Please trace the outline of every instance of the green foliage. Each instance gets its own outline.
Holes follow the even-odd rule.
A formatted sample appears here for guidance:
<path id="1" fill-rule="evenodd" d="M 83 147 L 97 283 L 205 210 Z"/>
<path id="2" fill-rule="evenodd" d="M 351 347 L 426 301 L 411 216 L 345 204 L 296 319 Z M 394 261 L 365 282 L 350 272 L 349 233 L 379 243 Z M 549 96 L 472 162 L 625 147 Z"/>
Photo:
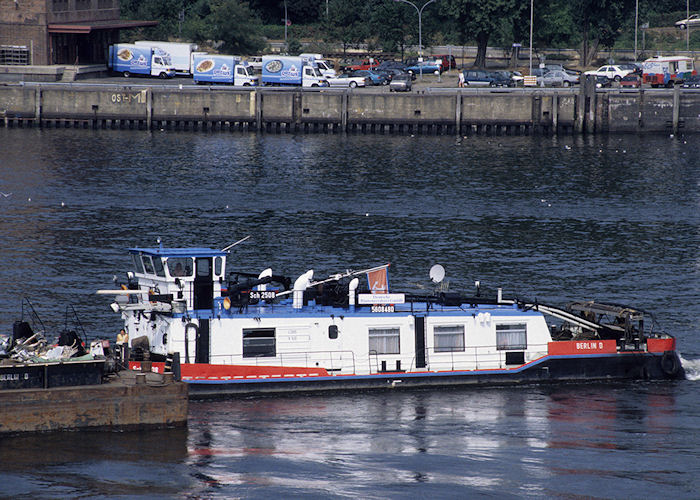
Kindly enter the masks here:
<path id="1" fill-rule="evenodd" d="M 121 32 L 124 42 L 140 38 L 171 40 L 178 39 L 212 44 L 222 51 L 239 54 L 260 53 L 266 47 L 266 39 L 284 40 L 284 0 L 120 0 L 122 17 L 126 19 L 157 20 L 159 26 Z M 403 56 L 406 48 L 418 46 L 418 18 L 416 9 L 402 2 L 387 0 L 286 0 L 289 20 L 288 40 L 292 54 L 301 50 L 301 40 L 317 40 L 317 48 L 304 51 L 327 53 L 338 43 L 345 49 L 366 44 L 371 52 L 400 52 Z M 534 3 L 534 45 L 536 49 L 580 47 L 584 66 L 595 60 L 598 47 L 632 47 L 634 38 L 634 18 L 635 0 L 539 0 Z M 422 41 L 425 48 L 436 42 L 461 45 L 478 44 L 477 65 L 484 65 L 487 44 L 509 47 L 514 41 L 529 46 L 530 3 L 525 0 L 437 0 L 424 9 L 422 15 Z M 649 22 L 652 27 L 666 27 L 658 32 L 652 29 L 645 31 L 647 52 L 685 48 L 685 38 L 680 31 L 670 29 L 675 21 L 685 17 L 685 5 L 677 0 L 657 0 L 650 2 L 639 0 L 639 23 Z M 697 31 L 691 32 L 691 47 L 697 47 Z M 428 0 L 411 0 L 420 8 Z"/>
<path id="2" fill-rule="evenodd" d="M 481 67 L 485 66 L 486 49 L 489 39 L 493 34 L 507 32 L 513 33 L 513 28 L 521 18 L 522 12 L 530 6 L 520 0 L 446 0 L 440 2 L 440 14 L 456 21 L 454 27 L 457 31 L 459 42 L 464 44 L 467 40 L 475 38 L 477 42 L 477 56 L 474 66 Z"/>

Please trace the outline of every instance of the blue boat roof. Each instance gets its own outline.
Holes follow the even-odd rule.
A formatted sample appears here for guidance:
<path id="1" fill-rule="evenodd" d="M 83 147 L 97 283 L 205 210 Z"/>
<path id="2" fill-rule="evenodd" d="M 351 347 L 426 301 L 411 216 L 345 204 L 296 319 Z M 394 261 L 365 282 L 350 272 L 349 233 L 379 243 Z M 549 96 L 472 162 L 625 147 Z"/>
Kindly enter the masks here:
<path id="1" fill-rule="evenodd" d="M 224 256 L 228 253 L 217 249 L 202 247 L 176 248 L 168 248 L 154 247 L 148 248 L 136 247 L 134 248 L 129 248 L 129 252 L 133 254 L 140 253 L 156 256 L 165 257 L 205 257 Z"/>

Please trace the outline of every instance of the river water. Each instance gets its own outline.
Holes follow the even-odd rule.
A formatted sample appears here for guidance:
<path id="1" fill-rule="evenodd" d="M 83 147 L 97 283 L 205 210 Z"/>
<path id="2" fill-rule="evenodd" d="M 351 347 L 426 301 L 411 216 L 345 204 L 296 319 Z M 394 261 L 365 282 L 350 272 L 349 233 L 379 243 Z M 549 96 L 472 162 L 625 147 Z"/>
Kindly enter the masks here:
<path id="1" fill-rule="evenodd" d="M 700 192 L 700 141 L 695 137 L 644 136 L 548 137 L 449 137 L 285 135 L 123 131 L 0 129 L 0 332 L 8 333 L 22 313 L 22 298 L 27 296 L 50 331 L 64 327 L 66 307 L 72 303 L 89 337 L 115 338 L 120 323 L 96 289 L 113 287 L 112 276 L 129 270 L 127 247 L 154 245 L 159 236 L 165 245 L 223 247 L 249 234 L 251 239 L 233 249 L 228 268 L 258 272 L 266 267 L 294 277 L 313 267 L 316 277 L 391 262 L 390 287 L 412 291 L 429 287 L 428 271 L 435 262 L 445 266 L 451 289 L 470 290 L 477 279 L 488 292 L 502 286 L 506 297 L 517 295 L 559 305 L 579 298 L 629 303 L 655 312 L 661 328 L 675 335 L 690 379 L 672 383 L 593 384 L 256 398 L 191 403 L 188 428 L 143 432 L 66 432 L 0 439 L 0 496 L 16 498 L 271 498 L 475 498 L 700 498 L 700 412 Z"/>

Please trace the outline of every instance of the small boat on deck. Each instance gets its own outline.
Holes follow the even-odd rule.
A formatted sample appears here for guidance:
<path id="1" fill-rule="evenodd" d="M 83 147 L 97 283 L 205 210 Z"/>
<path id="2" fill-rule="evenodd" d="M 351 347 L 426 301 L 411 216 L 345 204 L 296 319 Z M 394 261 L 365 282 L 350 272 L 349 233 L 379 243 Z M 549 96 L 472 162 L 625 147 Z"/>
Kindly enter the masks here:
<path id="1" fill-rule="evenodd" d="M 433 266 L 430 274 L 435 290 L 427 295 L 389 291 L 388 265 L 357 271 L 346 271 L 315 281 L 312 269 L 293 280 L 268 269 L 259 272 L 227 271 L 226 262 L 230 249 L 192 248 L 129 248 L 134 267 L 120 290 L 102 290 L 97 292 L 116 296 L 111 308 L 123 316 L 131 367 L 138 368 L 143 359 L 153 364 L 153 370 L 161 370 L 168 354 L 179 357 L 182 380 L 188 383 L 191 397 L 309 391 L 566 382 L 605 380 L 667 380 L 685 377 L 673 336 L 659 330 L 652 314 L 630 306 L 586 301 L 573 302 L 560 308 L 533 301 L 503 298 L 500 288 L 492 297 L 483 293 L 478 283 L 470 296 L 448 290 L 441 265 Z"/>

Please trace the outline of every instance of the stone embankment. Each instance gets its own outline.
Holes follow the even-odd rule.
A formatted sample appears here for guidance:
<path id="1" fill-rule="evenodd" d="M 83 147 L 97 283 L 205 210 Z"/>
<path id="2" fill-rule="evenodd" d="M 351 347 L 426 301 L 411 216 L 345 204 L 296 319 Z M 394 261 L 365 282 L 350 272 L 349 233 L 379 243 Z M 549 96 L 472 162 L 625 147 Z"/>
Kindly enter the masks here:
<path id="1" fill-rule="evenodd" d="M 0 126 L 16 126 L 209 130 L 245 130 L 275 132 L 455 134 L 483 133 L 502 134 L 557 134 L 642 132 L 700 132 L 700 91 L 680 89 L 596 89 L 590 80 L 577 89 L 489 89 L 425 88 L 406 93 L 374 92 L 368 89 L 293 89 L 183 86 L 142 83 L 118 84 L 34 83 L 0 85 Z"/>

